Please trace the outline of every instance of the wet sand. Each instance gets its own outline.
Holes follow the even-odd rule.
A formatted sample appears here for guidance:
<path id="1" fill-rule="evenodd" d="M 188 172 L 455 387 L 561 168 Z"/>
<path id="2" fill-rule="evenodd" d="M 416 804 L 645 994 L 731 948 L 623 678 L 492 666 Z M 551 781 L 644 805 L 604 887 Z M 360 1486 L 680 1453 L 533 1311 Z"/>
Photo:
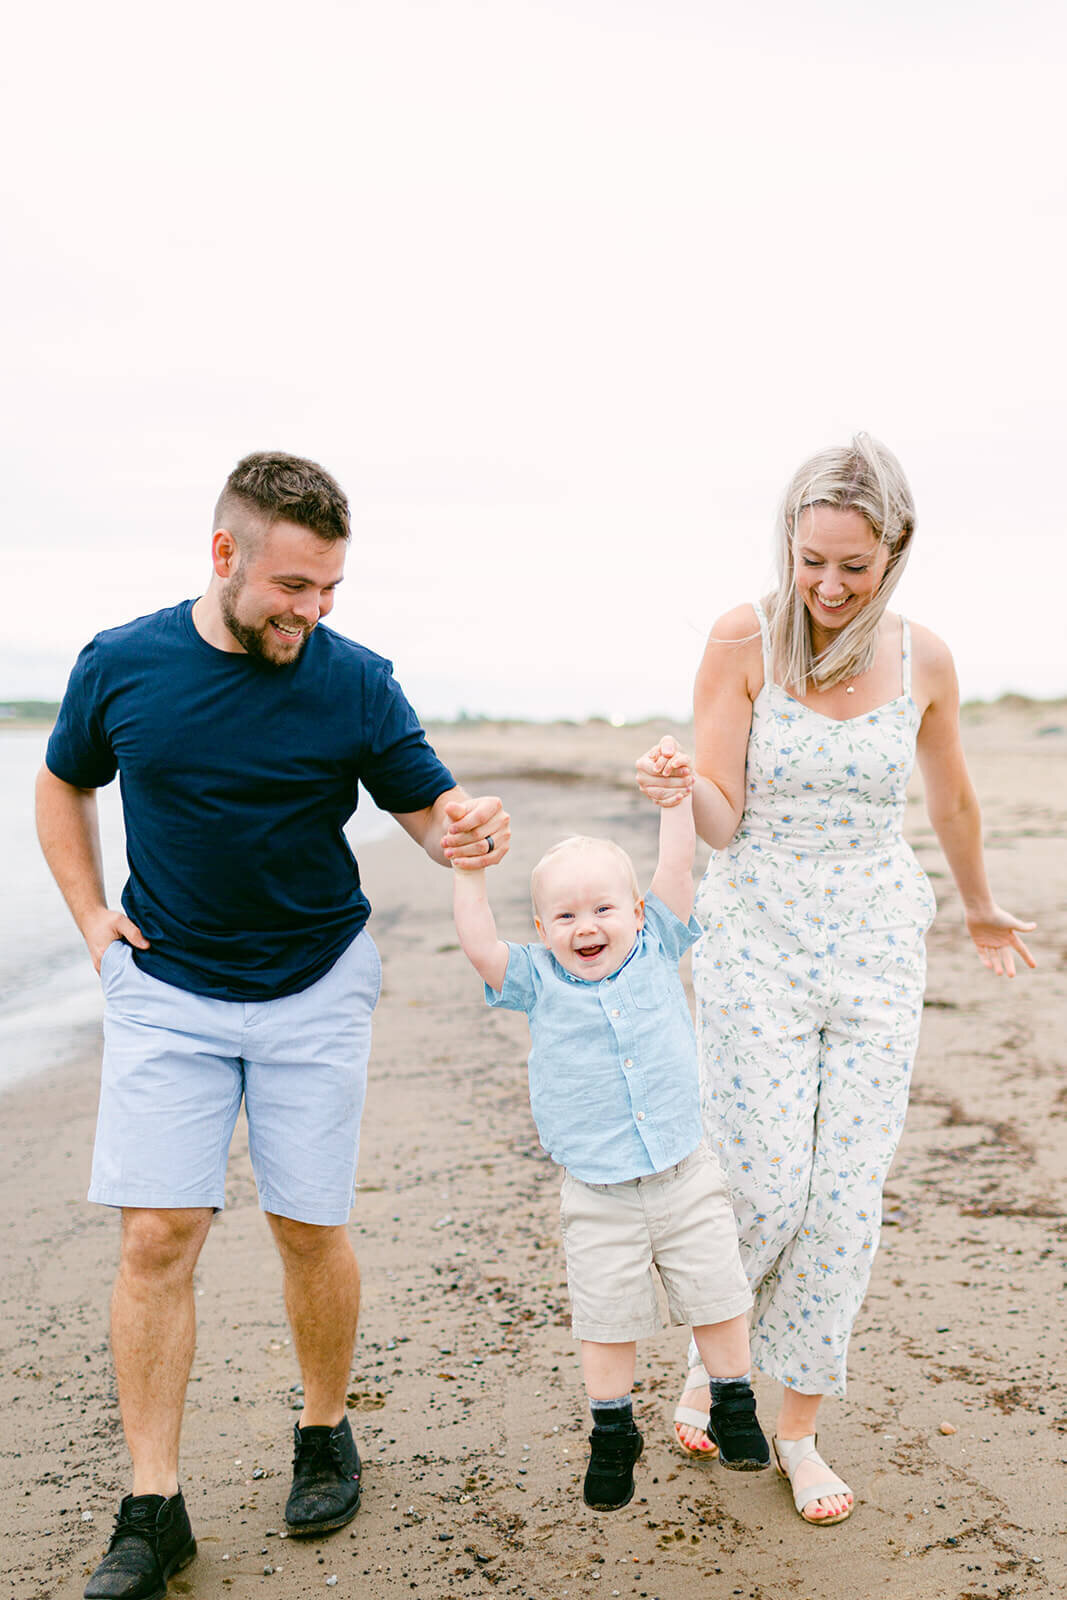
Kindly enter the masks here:
<path id="1" fill-rule="evenodd" d="M 360 853 L 384 967 L 353 1234 L 364 1271 L 364 1303 L 349 1404 L 366 1467 L 364 1505 L 352 1527 L 316 1544 L 282 1538 L 297 1373 L 282 1311 L 278 1268 L 257 1203 L 241 1132 L 231 1155 L 227 1210 L 215 1223 L 198 1271 L 199 1343 L 184 1432 L 183 1481 L 201 1553 L 169 1591 L 211 1600 L 227 1595 L 400 1597 L 500 1596 L 823 1600 L 828 1597 L 969 1600 L 1061 1594 L 1067 1587 L 1067 1364 L 1064 1360 L 1067 1102 L 1063 1044 L 1067 991 L 1067 706 L 1014 704 L 968 711 L 965 738 L 984 807 L 993 885 L 1002 903 L 1039 921 L 1040 972 L 998 983 L 983 971 L 962 936 L 955 893 L 917 798 L 908 831 L 942 904 L 931 938 L 928 1000 L 911 1113 L 888 1186 L 886 1230 L 851 1351 L 849 1399 L 825 1406 L 819 1444 L 857 1491 L 857 1514 L 836 1530 L 804 1526 L 776 1474 L 734 1475 L 672 1453 L 670 1423 L 686 1342 L 680 1329 L 640 1346 L 636 1411 L 647 1441 L 633 1504 L 610 1516 L 587 1511 L 579 1500 L 587 1431 L 557 1235 L 558 1172 L 539 1149 L 526 1102 L 524 1019 L 489 1010 L 452 934 L 449 879 L 401 837 Z M 107 1347 L 106 1307 L 118 1240 L 114 1215 L 85 1203 L 99 1056 L 95 1049 L 76 1067 L 23 1083 L 3 1098 L 5 1160 L 0 1181 L 5 1270 L 1 1300 L 5 1560 L 12 1597 L 76 1597 L 103 1548 L 128 1474 Z M 527 869 L 544 847 L 569 831 L 607 832 L 631 850 L 645 880 L 655 855 L 655 817 L 631 787 L 632 760 L 660 729 L 472 724 L 433 730 L 434 742 L 470 789 L 504 794 L 516 828 L 512 855 L 492 879 L 502 934 L 528 938 Z M 774 1386 L 760 1383 L 761 1415 L 774 1420 Z"/>

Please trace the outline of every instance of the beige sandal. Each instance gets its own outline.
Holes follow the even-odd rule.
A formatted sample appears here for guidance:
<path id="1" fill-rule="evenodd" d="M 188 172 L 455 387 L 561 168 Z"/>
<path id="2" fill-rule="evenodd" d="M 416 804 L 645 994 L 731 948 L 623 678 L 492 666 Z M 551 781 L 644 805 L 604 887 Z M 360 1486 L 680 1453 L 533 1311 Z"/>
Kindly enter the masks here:
<path id="1" fill-rule="evenodd" d="M 831 1470 L 816 1449 L 817 1435 L 813 1434 L 797 1440 L 772 1439 L 779 1473 L 787 1479 L 792 1489 L 795 1507 L 802 1519 L 810 1525 L 817 1526 L 837 1524 L 851 1517 L 855 1502 L 842 1511 L 819 1517 L 806 1516 L 806 1508 L 814 1502 L 829 1496 L 853 1495 L 851 1488 Z M 798 1467 L 812 1461 L 826 1473 L 825 1479 L 802 1489 L 794 1487 L 794 1477 Z"/>
<path id="2" fill-rule="evenodd" d="M 675 1442 L 678 1449 L 688 1457 L 711 1460 L 718 1456 L 718 1448 L 707 1434 L 710 1404 L 709 1394 L 709 1406 L 702 1411 L 680 1403 L 675 1409 L 673 1416 Z M 707 1373 L 702 1365 L 697 1365 L 687 1372 L 685 1391 L 707 1385 L 709 1381 Z M 692 1427 L 703 1432 L 706 1442 L 705 1447 L 691 1445 L 681 1438 L 679 1430 L 680 1425 Z"/>

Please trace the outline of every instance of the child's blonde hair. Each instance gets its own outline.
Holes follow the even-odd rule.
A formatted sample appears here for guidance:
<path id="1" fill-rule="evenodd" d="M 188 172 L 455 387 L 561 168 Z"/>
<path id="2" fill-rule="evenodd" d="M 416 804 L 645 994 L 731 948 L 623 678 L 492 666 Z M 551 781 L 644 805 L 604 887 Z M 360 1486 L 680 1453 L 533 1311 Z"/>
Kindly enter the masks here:
<path id="1" fill-rule="evenodd" d="M 606 850 L 616 856 L 627 873 L 635 904 L 641 899 L 637 876 L 631 859 L 627 853 L 612 840 L 587 836 L 571 836 L 559 842 L 547 850 L 535 866 L 531 875 L 531 892 L 535 921 L 539 916 L 537 898 L 539 880 L 547 866 L 564 853 L 581 853 L 593 848 Z"/>
<path id="2" fill-rule="evenodd" d="M 778 587 L 769 615 L 776 682 L 802 693 L 811 688 L 822 690 L 867 671 L 873 663 L 879 624 L 906 565 L 915 526 L 915 509 L 910 489 L 898 460 L 882 443 L 861 432 L 846 446 L 824 450 L 807 461 L 795 472 L 778 515 L 777 538 Z M 877 541 L 887 549 L 888 562 L 877 593 L 852 621 L 841 628 L 823 654 L 816 656 L 812 646 L 809 615 L 796 587 L 794 544 L 804 512 L 820 504 L 856 511 L 868 522 Z"/>

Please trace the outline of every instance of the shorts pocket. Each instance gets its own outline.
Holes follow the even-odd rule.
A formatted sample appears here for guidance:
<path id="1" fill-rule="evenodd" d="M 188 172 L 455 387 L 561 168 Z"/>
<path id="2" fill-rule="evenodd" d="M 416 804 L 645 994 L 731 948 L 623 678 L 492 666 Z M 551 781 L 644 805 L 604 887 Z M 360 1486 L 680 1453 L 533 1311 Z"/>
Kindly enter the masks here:
<path id="1" fill-rule="evenodd" d="M 560 1224 L 561 1238 L 565 1239 L 568 1218 L 567 1203 L 570 1191 L 569 1187 L 571 1182 L 569 1173 L 564 1168 L 560 1189 Z"/>
<path id="2" fill-rule="evenodd" d="M 106 988 L 111 977 L 121 959 L 121 954 L 126 942 L 120 938 L 116 938 L 104 950 L 101 957 L 99 972 L 99 977 L 102 987 Z M 113 956 L 113 952 L 118 953 Z"/>
<path id="3" fill-rule="evenodd" d="M 365 930 L 361 932 L 361 937 L 365 938 L 368 946 L 372 962 L 372 969 L 374 973 L 373 988 L 372 1010 L 376 1007 L 380 998 L 382 985 L 382 964 L 379 951 L 372 937 Z"/>

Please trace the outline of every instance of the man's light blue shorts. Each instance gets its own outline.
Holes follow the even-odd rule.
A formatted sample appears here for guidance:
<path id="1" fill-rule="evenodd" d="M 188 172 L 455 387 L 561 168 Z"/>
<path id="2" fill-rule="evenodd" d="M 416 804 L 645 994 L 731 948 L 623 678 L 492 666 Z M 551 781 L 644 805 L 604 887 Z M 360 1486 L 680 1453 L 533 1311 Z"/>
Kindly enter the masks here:
<path id="1" fill-rule="evenodd" d="M 228 1150 L 243 1096 L 249 1131 L 249 1151 L 263 1211 L 323 1227 L 345 1224 L 354 1200 L 360 1125 L 366 1089 L 372 1013 L 380 992 L 381 965 L 373 939 L 363 929 L 323 977 L 302 992 L 272 1001 L 232 1002 L 193 994 L 140 972 L 129 946 L 118 940 L 105 950 L 100 971 L 105 1000 L 102 1082 L 89 1200 L 113 1206 L 155 1208 L 222 1208 Z"/>

